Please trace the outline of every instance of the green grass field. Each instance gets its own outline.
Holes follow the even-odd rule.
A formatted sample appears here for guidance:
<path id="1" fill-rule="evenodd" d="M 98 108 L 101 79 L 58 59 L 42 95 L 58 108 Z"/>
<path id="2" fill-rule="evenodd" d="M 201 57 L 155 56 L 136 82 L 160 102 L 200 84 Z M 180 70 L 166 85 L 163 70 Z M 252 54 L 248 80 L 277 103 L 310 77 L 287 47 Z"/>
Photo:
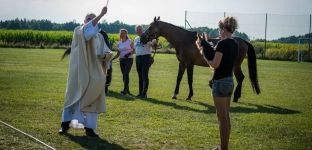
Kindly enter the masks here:
<path id="1" fill-rule="evenodd" d="M 219 135 L 216 116 L 210 89 L 207 83 L 212 74 L 210 68 L 195 67 L 193 84 L 194 94 L 192 101 L 184 101 L 188 94 L 187 78 L 185 73 L 180 86 L 180 93 L 177 100 L 170 99 L 174 90 L 178 67 L 178 62 L 174 54 L 156 54 L 154 63 L 150 70 L 150 85 L 148 93 L 148 99 L 138 99 L 134 97 L 138 92 L 138 79 L 134 62 L 131 72 L 130 91 L 134 94 L 125 96 L 119 93 L 122 89 L 122 78 L 119 67 L 119 63 L 113 63 L 113 79 L 107 97 L 107 104 L 108 112 L 100 115 L 96 132 L 99 134 L 99 138 L 86 137 L 83 129 L 70 129 L 68 135 L 58 135 L 66 85 L 69 59 L 60 62 L 60 57 L 65 50 L 19 49 L 2 49 L 0 51 L 0 120 L 9 124 L 35 137 L 56 149 L 106 149 L 162 149 L 193 150 L 201 149 L 206 150 L 219 146 Z M 253 94 L 248 77 L 247 59 L 242 66 L 245 77 L 243 84 L 242 96 L 238 103 L 231 103 L 230 115 L 232 126 L 229 148 L 239 150 L 250 150 L 273 149 L 279 150 L 290 149 L 312 149 L 312 101 L 312 63 L 302 63 L 282 61 L 258 60 L 258 73 L 260 86 L 262 91 L 260 95 Z M 48 149 L 48 148 L 24 135 L 0 123 L 0 149 Z"/>

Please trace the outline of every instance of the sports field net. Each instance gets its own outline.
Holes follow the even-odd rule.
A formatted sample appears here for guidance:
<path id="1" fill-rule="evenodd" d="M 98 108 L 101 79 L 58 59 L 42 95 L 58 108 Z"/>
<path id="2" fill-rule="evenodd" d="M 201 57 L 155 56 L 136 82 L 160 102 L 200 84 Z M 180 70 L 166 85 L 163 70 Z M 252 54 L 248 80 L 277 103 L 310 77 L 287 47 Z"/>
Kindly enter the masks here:
<path id="1" fill-rule="evenodd" d="M 199 27 L 206 27 L 216 29 L 218 28 L 218 22 L 226 16 L 233 16 L 237 18 L 239 27 L 237 31 L 247 34 L 250 40 L 258 39 L 262 39 L 273 40 L 284 37 L 305 35 L 311 32 L 311 15 L 287 15 L 265 14 L 249 14 L 227 13 L 229 12 L 223 13 L 219 13 L 197 12 L 191 12 L 187 11 L 185 14 L 186 28 L 189 29 Z"/>

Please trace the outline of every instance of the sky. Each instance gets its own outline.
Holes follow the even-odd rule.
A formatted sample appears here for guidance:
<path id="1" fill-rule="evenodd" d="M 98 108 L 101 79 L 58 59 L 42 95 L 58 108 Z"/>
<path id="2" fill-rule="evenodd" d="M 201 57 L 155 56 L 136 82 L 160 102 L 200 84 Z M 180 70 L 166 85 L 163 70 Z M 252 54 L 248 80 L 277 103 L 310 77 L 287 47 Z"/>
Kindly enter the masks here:
<path id="1" fill-rule="evenodd" d="M 187 10 L 187 19 L 192 27 L 203 24 L 210 24 L 216 27 L 219 18 L 215 19 L 215 15 L 210 14 L 219 14 L 222 18 L 225 11 L 227 15 L 233 14 L 233 16 L 237 15 L 239 26 L 242 21 L 243 25 L 238 29 L 244 32 L 244 28 L 251 28 L 248 30 L 255 30 L 249 26 L 263 26 L 262 20 L 265 20 L 265 13 L 272 14 L 272 20 L 280 20 L 273 17 L 284 15 L 289 15 L 297 19 L 297 15 L 307 17 L 304 22 L 304 27 L 309 27 L 309 17 L 312 12 L 312 0 L 153 0 L 110 0 L 108 4 L 108 13 L 101 19 L 109 22 L 113 22 L 117 20 L 130 25 L 145 24 L 149 24 L 155 16 L 160 16 L 160 20 L 179 26 L 185 26 L 185 15 Z M 79 23 L 83 23 L 83 19 L 88 12 L 94 12 L 95 14 L 99 14 L 103 6 L 105 6 L 108 0 L 0 0 L 0 20 L 9 20 L 17 18 L 36 19 L 47 19 L 53 22 L 59 23 L 63 23 L 75 20 Z M 292 26 L 300 27 L 303 25 L 289 25 Z M 291 27 L 283 30 L 293 30 Z M 263 36 L 263 33 L 254 36 Z M 261 17 L 261 21 L 256 20 Z M 274 26 L 280 26 L 278 23 Z M 210 21 L 202 21 L 206 19 Z M 284 24 L 288 24 L 287 20 Z M 196 12 L 203 12 L 201 13 L 194 13 Z M 199 20 L 202 22 L 195 22 Z M 306 28 L 307 32 L 310 30 Z M 277 22 L 283 22 L 282 20 Z M 295 22 L 301 22 L 301 20 Z M 246 25 L 243 24 L 244 21 Z"/>

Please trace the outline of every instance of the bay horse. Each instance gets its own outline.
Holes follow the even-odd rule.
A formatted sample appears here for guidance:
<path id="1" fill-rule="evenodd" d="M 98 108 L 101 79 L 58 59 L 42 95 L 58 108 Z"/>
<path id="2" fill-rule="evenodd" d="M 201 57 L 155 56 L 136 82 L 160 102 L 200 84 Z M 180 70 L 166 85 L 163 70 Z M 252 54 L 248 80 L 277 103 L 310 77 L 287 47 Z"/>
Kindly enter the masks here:
<path id="1" fill-rule="evenodd" d="M 149 41 L 156 39 L 160 36 L 164 37 L 176 50 L 176 56 L 179 62 L 179 67 L 174 94 L 173 93 L 172 99 L 176 99 L 177 94 L 179 94 L 179 88 L 181 80 L 186 68 L 189 88 L 189 94 L 186 100 L 190 100 L 193 95 L 193 88 L 192 86 L 194 65 L 206 67 L 209 67 L 208 63 L 207 63 L 197 47 L 196 42 L 198 38 L 197 35 L 198 33 L 194 31 L 189 31 L 182 28 L 166 22 L 160 21 L 160 17 L 156 18 L 156 16 L 153 21 L 149 25 L 148 29 L 144 32 L 140 39 L 141 43 L 145 44 Z M 238 37 L 233 37 L 239 46 L 238 55 L 235 62 L 233 71 L 236 78 L 237 84 L 236 88 L 234 93 L 233 102 L 238 102 L 238 100 L 241 96 L 242 83 L 245 77 L 241 69 L 241 65 L 247 53 L 248 56 L 248 64 L 249 76 L 252 86 L 254 92 L 260 95 L 260 88 L 258 82 L 257 67 L 255 50 L 251 44 L 243 39 Z M 212 42 L 215 46 L 220 39 L 219 37 L 208 37 L 209 42 Z"/>

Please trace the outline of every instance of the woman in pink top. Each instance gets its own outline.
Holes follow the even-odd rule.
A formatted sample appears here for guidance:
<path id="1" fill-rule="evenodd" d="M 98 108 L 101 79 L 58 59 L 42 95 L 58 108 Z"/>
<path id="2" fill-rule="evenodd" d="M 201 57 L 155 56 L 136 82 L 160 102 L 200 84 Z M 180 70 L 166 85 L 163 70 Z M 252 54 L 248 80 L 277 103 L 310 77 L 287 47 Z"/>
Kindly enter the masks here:
<path id="1" fill-rule="evenodd" d="M 134 52 L 134 44 L 132 40 L 128 38 L 127 33 L 128 35 L 128 31 L 125 29 L 120 29 L 119 34 L 119 38 L 121 40 L 117 43 L 118 51 L 113 60 L 119 57 L 120 57 L 120 68 L 123 76 L 124 88 L 121 92 L 122 94 L 127 95 L 125 94 L 130 94 L 129 87 L 129 74 L 133 64 L 133 55 L 132 55 Z"/>

